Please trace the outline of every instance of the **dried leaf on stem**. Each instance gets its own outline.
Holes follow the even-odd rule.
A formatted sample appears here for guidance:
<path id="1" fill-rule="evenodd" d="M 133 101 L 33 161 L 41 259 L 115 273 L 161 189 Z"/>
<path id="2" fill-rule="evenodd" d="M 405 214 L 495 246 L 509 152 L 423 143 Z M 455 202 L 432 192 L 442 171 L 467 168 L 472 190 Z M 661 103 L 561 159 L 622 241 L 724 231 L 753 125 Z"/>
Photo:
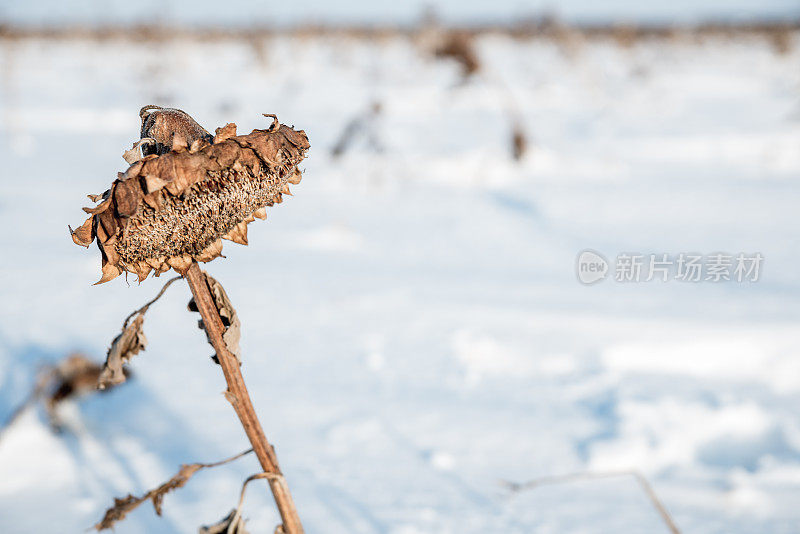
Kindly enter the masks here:
<path id="1" fill-rule="evenodd" d="M 240 346 L 241 330 L 241 324 L 236 311 L 222 285 L 207 272 L 203 271 L 205 277 L 215 304 L 224 327 L 224 332 L 222 338 L 227 348 L 236 358 L 241 365 L 241 350 Z M 188 310 L 195 312 L 199 312 L 197 305 L 193 297 L 188 304 Z M 206 332 L 208 343 L 213 346 L 212 342 L 205 328 L 204 322 L 201 319 L 198 323 L 198 327 Z M 220 363 L 216 354 L 211 357 L 218 364 Z"/>
<path id="2" fill-rule="evenodd" d="M 123 498 L 115 498 L 114 505 L 106 511 L 102 520 L 93 527 L 98 531 L 111 528 L 118 522 L 122 520 L 132 511 L 144 502 L 151 501 L 157 515 L 161 515 L 164 496 L 171 491 L 183 487 L 195 473 L 202 469 L 214 467 L 231 462 L 250 453 L 253 449 L 250 449 L 227 459 L 212 463 L 198 463 L 182 465 L 177 474 L 168 481 L 149 491 L 140 497 L 129 495 Z"/>
<path id="3" fill-rule="evenodd" d="M 136 315 L 133 321 L 123 327 L 122 331 L 112 342 L 107 354 L 107 358 L 102 372 L 96 386 L 101 389 L 122 383 L 126 380 L 123 366 L 135 355 L 145 349 L 147 341 L 142 328 L 145 315 L 141 312 Z"/>
<path id="4" fill-rule="evenodd" d="M 114 339 L 107 353 L 106 362 L 97 382 L 97 387 L 101 389 L 122 383 L 126 380 L 124 365 L 135 355 L 145 349 L 147 341 L 142 328 L 145 315 L 151 305 L 160 299 L 170 285 L 181 277 L 175 277 L 166 282 L 156 297 L 137 310 L 131 313 L 124 322 L 121 333 Z"/>
<path id="5" fill-rule="evenodd" d="M 252 475 L 245 480 L 241 489 L 239 502 L 236 508 L 232 510 L 229 514 L 217 523 L 209 526 L 204 526 L 199 529 L 199 534 L 248 534 L 245 528 L 245 521 L 243 517 L 242 512 L 247 485 L 254 480 L 263 479 L 268 479 L 272 480 L 279 479 L 283 479 L 282 475 L 263 472 Z M 274 532 L 279 533 L 283 532 L 282 525 L 279 525 Z"/>

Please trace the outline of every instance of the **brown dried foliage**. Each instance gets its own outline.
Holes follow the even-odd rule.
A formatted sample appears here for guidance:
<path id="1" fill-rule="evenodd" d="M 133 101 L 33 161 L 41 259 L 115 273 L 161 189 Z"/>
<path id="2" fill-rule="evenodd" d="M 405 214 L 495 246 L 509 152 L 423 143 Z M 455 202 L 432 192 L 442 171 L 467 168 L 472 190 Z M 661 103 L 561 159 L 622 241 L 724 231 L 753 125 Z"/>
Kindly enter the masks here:
<path id="1" fill-rule="evenodd" d="M 512 148 L 512 155 L 515 161 L 520 161 L 526 154 L 528 145 L 525 133 L 522 127 L 519 123 L 515 123 L 512 128 L 512 138 L 511 142 Z"/>
<path id="2" fill-rule="evenodd" d="M 176 277 L 167 281 L 157 295 L 143 306 L 130 314 L 123 323 L 121 332 L 112 342 L 108 350 L 105 364 L 98 378 L 96 386 L 100 389 L 119 384 L 125 381 L 128 374 L 124 366 L 133 356 L 145 349 L 147 341 L 142 328 L 145 315 L 151 305 L 158 301 L 172 283 L 181 278 Z"/>
<path id="3" fill-rule="evenodd" d="M 144 312 L 138 312 L 132 322 L 126 321 L 121 332 L 112 342 L 107 353 L 107 359 L 97 382 L 97 388 L 102 389 L 119 384 L 127 380 L 123 366 L 135 355 L 146 348 L 147 340 L 142 329 L 145 316 Z"/>
<path id="4" fill-rule="evenodd" d="M 246 479 L 242 486 L 239 502 L 236 508 L 230 511 L 228 515 L 218 522 L 209 526 L 204 526 L 199 529 L 199 534 L 248 534 L 245 528 L 245 521 L 242 514 L 246 489 L 249 483 L 255 480 L 264 479 L 285 481 L 282 480 L 282 476 L 278 474 L 262 472 L 252 475 Z M 279 525 L 275 530 L 275 534 L 281 534 L 284 532 L 283 525 Z"/>
<path id="5" fill-rule="evenodd" d="M 233 509 L 228 515 L 218 522 L 214 524 L 206 526 L 201 526 L 199 530 L 199 534 L 248 534 L 248 532 L 245 528 L 245 521 L 237 509 Z"/>
<path id="6" fill-rule="evenodd" d="M 779 28 L 768 33 L 768 38 L 775 53 L 782 56 L 790 53 L 793 47 L 793 32 L 786 28 Z"/>
<path id="7" fill-rule="evenodd" d="M 148 500 L 152 502 L 157 515 L 161 515 L 164 496 L 171 491 L 183 487 L 195 473 L 202 469 L 219 466 L 235 460 L 251 452 L 251 449 L 232 457 L 218 462 L 205 464 L 199 463 L 182 465 L 177 473 L 171 479 L 146 493 L 140 497 L 136 497 L 130 494 L 123 498 L 114 498 L 114 506 L 106 510 L 102 520 L 93 527 L 99 531 L 112 528 L 119 521 L 123 520 L 129 513 Z"/>
<path id="8" fill-rule="evenodd" d="M 56 366 L 47 366 L 40 370 L 31 391 L 27 397 L 9 416 L 0 427 L 0 434 L 8 429 L 27 408 L 42 400 L 52 429 L 56 431 L 62 430 L 62 425 L 57 410 L 58 406 L 65 401 L 93 393 L 97 390 L 97 384 L 103 368 L 83 354 L 74 353 L 61 360 Z M 127 371 L 123 371 L 127 375 Z"/>
<path id="9" fill-rule="evenodd" d="M 473 40 L 470 34 L 462 31 L 452 31 L 447 34 L 443 42 L 435 51 L 436 57 L 453 59 L 459 63 L 462 69 L 462 73 L 465 78 L 477 72 L 480 68 L 480 62 L 474 48 Z"/>
<path id="10" fill-rule="evenodd" d="M 241 324 L 236 311 L 222 285 L 215 279 L 206 272 L 202 271 L 205 277 L 215 304 L 224 327 L 224 332 L 222 338 L 229 352 L 234 355 L 241 365 L 241 350 L 240 346 L 241 330 Z M 188 310 L 195 312 L 200 312 L 193 297 L 188 304 Z M 205 324 L 201 319 L 198 323 L 199 328 L 206 331 Z M 216 363 L 220 363 L 216 354 L 211 357 Z M 209 344 L 213 345 L 207 332 L 206 333 Z"/>
<path id="11" fill-rule="evenodd" d="M 53 371 L 53 385 L 46 402 L 47 410 L 51 417 L 51 421 L 56 419 L 54 411 L 57 405 L 66 400 L 94 392 L 97 388 L 97 383 L 102 371 L 102 366 L 82 354 L 76 353 L 65 358 Z"/>
<path id="12" fill-rule="evenodd" d="M 247 224 L 257 218 L 266 218 L 266 207 L 282 201 L 282 194 L 290 194 L 289 185 L 299 183 L 302 175 L 298 167 L 310 146 L 305 132 L 280 124 L 273 114 L 273 125 L 265 130 L 253 130 L 250 134 L 237 136 L 235 123 L 218 129 L 211 142 L 202 136 L 195 138 L 189 146 L 184 133 L 194 127 L 187 123 L 171 135 L 169 130 L 186 117 L 172 113 L 163 125 L 157 121 L 147 128 L 147 134 L 156 136 L 156 147 L 171 138 L 171 150 L 161 155 L 151 154 L 134 163 L 101 195 L 89 195 L 92 200 L 99 203 L 95 208 L 83 208 L 90 216 L 81 227 L 71 231 L 74 243 L 87 247 L 96 239 L 102 254 L 102 277 L 97 283 L 107 282 L 126 271 L 136 274 L 141 282 L 153 271 L 156 276 L 172 268 L 183 275 L 193 260 L 208 262 L 221 255 L 223 238 L 247 245 Z M 144 116 L 146 124 L 153 114 Z"/>

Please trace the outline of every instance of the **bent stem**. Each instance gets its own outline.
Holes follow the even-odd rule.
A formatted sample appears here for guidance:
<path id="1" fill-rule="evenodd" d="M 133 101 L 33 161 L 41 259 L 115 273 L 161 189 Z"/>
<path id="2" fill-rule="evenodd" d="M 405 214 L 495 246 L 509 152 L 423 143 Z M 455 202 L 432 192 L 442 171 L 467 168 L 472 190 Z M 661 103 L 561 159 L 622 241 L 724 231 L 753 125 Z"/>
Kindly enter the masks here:
<path id="1" fill-rule="evenodd" d="M 283 531 L 287 534 L 303 534 L 304 531 L 287 485 L 281 473 L 274 450 L 267 440 L 256 414 L 242 376 L 238 360 L 228 349 L 223 339 L 224 326 L 207 282 L 196 261 L 193 261 L 185 275 L 212 345 L 215 350 L 228 387 L 225 396 L 232 405 L 264 471 L 275 476 L 269 478 L 269 484 L 283 523 Z"/>

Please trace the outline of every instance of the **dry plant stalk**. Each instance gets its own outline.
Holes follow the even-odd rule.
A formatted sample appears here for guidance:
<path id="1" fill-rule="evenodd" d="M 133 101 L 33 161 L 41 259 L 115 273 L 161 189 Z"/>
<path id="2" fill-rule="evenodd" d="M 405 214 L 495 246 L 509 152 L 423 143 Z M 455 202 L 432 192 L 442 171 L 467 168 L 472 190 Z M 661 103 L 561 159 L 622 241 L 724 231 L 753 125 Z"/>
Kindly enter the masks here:
<path id="1" fill-rule="evenodd" d="M 510 146 L 513 159 L 518 162 L 522 160 L 528 151 L 528 141 L 523 124 L 523 119 L 515 100 L 508 86 L 492 72 L 491 65 L 482 65 L 475 47 L 473 34 L 463 31 L 451 31 L 440 35 L 440 44 L 433 50 L 435 57 L 455 60 L 461 66 L 462 82 L 480 76 L 486 83 L 493 85 L 498 99 L 509 117 L 511 124 Z M 338 155 L 334 151 L 334 156 Z"/>
<path id="2" fill-rule="evenodd" d="M 169 480 L 139 497 L 129 495 L 123 498 L 115 498 L 113 507 L 107 509 L 102 520 L 93 527 L 98 531 L 113 528 L 117 522 L 123 520 L 129 513 L 148 500 L 152 502 L 157 515 L 161 515 L 164 496 L 171 491 L 183 487 L 193 475 L 202 469 L 214 467 L 229 463 L 250 453 L 252 449 L 248 450 L 221 461 L 210 463 L 196 463 L 182 465 L 177 473 Z"/>
<path id="3" fill-rule="evenodd" d="M 376 126 L 376 123 L 380 117 L 383 111 L 383 106 L 378 100 L 372 102 L 367 110 L 359 114 L 350 120 L 342 131 L 337 141 L 334 145 L 331 151 L 331 156 L 335 159 L 340 157 L 348 151 L 353 143 L 359 136 L 363 137 L 372 151 L 378 153 L 383 152 L 383 143 L 380 141 Z"/>
<path id="4" fill-rule="evenodd" d="M 658 513 L 671 534 L 680 534 L 678 527 L 668 511 L 645 476 L 636 470 L 625 470 L 627 471 L 591 472 L 585 472 L 537 478 L 523 483 L 519 483 L 504 481 L 503 485 L 514 493 L 546 485 L 567 483 L 579 480 L 585 480 L 609 478 L 624 476 L 630 476 L 634 477 Z"/>
<path id="5" fill-rule="evenodd" d="M 280 124 L 275 114 L 270 128 L 237 137 L 235 123 L 219 128 L 213 137 L 182 110 L 146 106 L 140 111 L 142 139 L 122 156 L 132 165 L 101 195 L 89 195 L 98 206 L 84 209 L 90 216 L 82 226 L 71 232 L 74 243 L 87 247 L 96 239 L 102 255 L 102 283 L 117 277 L 124 271 L 135 273 L 141 282 L 153 271 L 156 276 L 172 268 L 185 277 L 193 294 L 193 300 L 228 385 L 226 397 L 233 406 L 263 468 L 269 474 L 270 486 L 282 519 L 278 529 L 286 534 L 303 534 L 303 528 L 272 447 L 266 439 L 244 383 L 238 357 L 238 318 L 220 283 L 200 271 L 197 261 L 208 262 L 221 255 L 221 238 L 247 245 L 247 224 L 257 218 L 266 218 L 266 207 L 281 202 L 283 194 L 290 194 L 289 184 L 299 184 L 302 174 L 298 167 L 310 146 L 305 132 Z M 123 365 L 147 343 L 141 328 L 147 308 L 164 293 L 171 279 L 155 299 L 128 317 L 119 336 L 112 342 L 100 385 L 120 383 L 123 379 Z M 198 468 L 193 464 L 183 468 L 175 478 L 142 497 L 120 498 L 97 528 L 107 528 L 145 500 L 152 500 L 159 514 L 163 494 L 184 484 Z"/>
<path id="6" fill-rule="evenodd" d="M 223 337 L 225 329 L 210 287 L 208 278 L 200 269 L 197 263 L 193 261 L 185 276 L 193 294 L 195 305 L 200 313 L 209 339 L 215 350 L 228 386 L 225 396 L 233 407 L 252 445 L 256 455 L 264 471 L 275 476 L 268 481 L 283 522 L 283 529 L 286 534 L 301 534 L 303 530 L 297 511 L 287 485 L 280 470 L 274 450 L 267 440 L 254 409 L 240 370 L 239 362 L 229 349 Z"/>
<path id="7" fill-rule="evenodd" d="M 518 121 L 514 121 L 512 128 L 512 137 L 511 141 L 512 149 L 512 155 L 515 161 L 519 161 L 524 157 L 527 150 L 527 139 L 524 131 L 521 125 Z"/>

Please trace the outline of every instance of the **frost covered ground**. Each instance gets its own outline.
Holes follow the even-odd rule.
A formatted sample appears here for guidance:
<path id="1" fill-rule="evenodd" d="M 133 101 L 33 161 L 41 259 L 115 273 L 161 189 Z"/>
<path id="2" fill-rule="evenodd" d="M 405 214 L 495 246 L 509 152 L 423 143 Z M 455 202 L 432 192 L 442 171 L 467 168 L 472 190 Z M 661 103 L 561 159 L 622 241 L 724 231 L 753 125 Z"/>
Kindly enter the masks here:
<path id="1" fill-rule="evenodd" d="M 403 37 L 376 41 L 278 37 L 259 42 L 4 41 L 0 47 L 0 245 L 0 419 L 25 396 L 37 366 L 79 349 L 100 360 L 125 316 L 156 293 L 165 278 L 91 285 L 99 276 L 99 253 L 72 245 L 65 227 L 82 223 L 86 194 L 102 192 L 125 164 L 120 155 L 138 135 L 138 108 L 150 103 L 183 107 L 209 129 L 235 120 L 243 132 L 266 124 L 260 113 L 269 111 L 307 131 L 313 145 L 302 184 L 263 221 L 250 225 L 250 247 L 226 244 L 226 257 L 207 267 L 224 284 L 243 321 L 244 375 L 310 533 L 653 533 L 667 530 L 632 478 L 620 477 L 545 486 L 511 495 L 502 483 L 577 472 L 634 469 L 645 473 L 685 533 L 800 533 L 800 292 L 797 230 L 800 220 L 800 38 L 784 56 L 760 39 L 642 42 L 624 49 L 611 42 L 560 44 L 485 36 L 478 43 L 485 74 L 462 84 L 455 63 L 436 61 Z M 70 432 L 52 436 L 41 413 L 30 411 L 0 439 L 0 529 L 4 532 L 81 532 L 97 521 L 115 496 L 143 492 L 168 478 L 182 462 L 217 460 L 247 448 L 194 315 L 184 311 L 190 292 L 177 283 L 150 312 L 144 326 L 150 346 L 132 362 L 136 379 L 118 390 L 66 407 Z M 605 253 L 761 252 L 765 259 L 758 283 L 601 283 L 587 288 L 575 279 L 575 256 L 586 247 Z M 117 532 L 191 532 L 224 516 L 236 502 L 241 481 L 258 467 L 251 458 L 198 474 L 185 488 L 166 498 L 163 519 L 145 505 L 117 527 Z M 361 141 L 337 161 L 329 153 L 345 125 L 375 100 L 384 108 L 374 127 L 382 152 Z M 252 487 L 245 507 L 253 532 L 270 532 L 278 518 L 266 491 Z M 532 148 L 520 164 L 510 158 L 508 101 L 520 109 Z"/>

